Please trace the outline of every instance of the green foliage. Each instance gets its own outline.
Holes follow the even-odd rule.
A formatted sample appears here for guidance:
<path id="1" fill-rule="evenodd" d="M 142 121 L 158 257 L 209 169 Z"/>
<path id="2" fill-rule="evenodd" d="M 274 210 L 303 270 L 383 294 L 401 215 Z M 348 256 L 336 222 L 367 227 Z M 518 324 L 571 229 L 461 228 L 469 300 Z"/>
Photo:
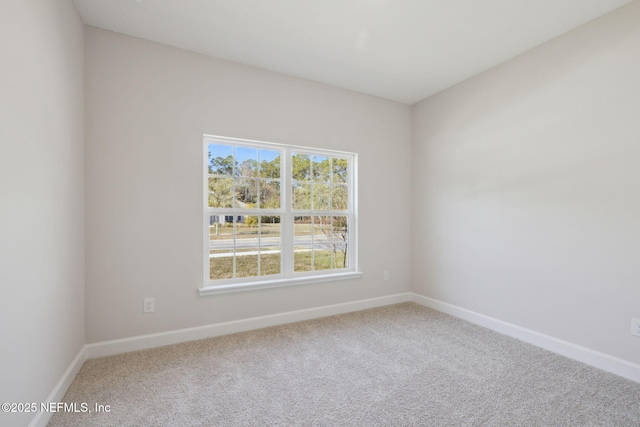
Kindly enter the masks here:
<path id="1" fill-rule="evenodd" d="M 211 154 L 209 152 L 209 173 L 214 174 L 220 175 L 233 176 L 234 168 L 237 167 L 237 163 L 232 155 L 230 155 L 225 158 L 221 157 L 211 158 Z"/>
<path id="2" fill-rule="evenodd" d="M 313 203 L 312 208 L 318 210 L 326 210 L 330 209 L 331 205 L 331 189 L 329 184 L 320 183 L 312 185 L 312 197 Z"/>
<path id="3" fill-rule="evenodd" d="M 280 224 L 280 216 L 246 216 L 244 222 L 245 226 L 257 227 L 259 223 L 264 226 L 261 231 L 261 234 L 268 234 L 274 231 L 268 231 L 271 227 L 267 227 L 268 224 Z M 279 236 L 279 228 L 277 233 Z"/>
<path id="4" fill-rule="evenodd" d="M 279 155 L 270 162 L 263 160 L 260 164 L 260 178 L 280 178 L 280 161 L 281 157 Z"/>
<path id="5" fill-rule="evenodd" d="M 292 179 L 300 181 L 309 181 L 311 178 L 311 161 L 310 156 L 302 154 L 295 154 L 292 158 Z"/>
<path id="6" fill-rule="evenodd" d="M 263 224 L 263 227 L 268 224 L 278 224 L 282 221 L 280 216 L 262 216 L 261 219 L 261 224 Z M 264 228 L 263 228 L 263 232 L 264 232 Z M 279 230 L 278 233 L 279 235 Z"/>
<path id="7" fill-rule="evenodd" d="M 258 173 L 258 164 L 257 160 L 251 159 L 247 159 L 242 162 L 238 167 L 238 175 L 245 177 L 257 177 Z"/>
<path id="8" fill-rule="evenodd" d="M 208 186 L 209 194 L 209 206 L 216 208 L 224 208 L 231 207 L 233 202 L 233 191 L 232 193 L 233 180 L 229 178 L 210 178 Z"/>
<path id="9" fill-rule="evenodd" d="M 332 209 L 337 210 L 347 210 L 348 204 L 348 193 L 347 186 L 339 184 L 332 187 Z"/>
<path id="10" fill-rule="evenodd" d="M 332 172 L 333 182 L 347 183 L 348 163 L 347 159 L 333 158 L 332 161 Z"/>
<path id="11" fill-rule="evenodd" d="M 246 216 L 244 222 L 245 225 L 248 226 L 254 227 L 258 225 L 258 217 L 254 216 Z"/>
<path id="12" fill-rule="evenodd" d="M 315 181 L 329 182 L 330 178 L 331 169 L 330 164 L 330 158 L 321 157 L 322 161 L 321 159 L 314 155 L 312 165 L 312 179 Z"/>
<path id="13" fill-rule="evenodd" d="M 280 180 L 265 179 L 261 179 L 260 182 L 260 208 L 265 209 L 280 209 Z"/>
<path id="14" fill-rule="evenodd" d="M 240 206 L 246 205 L 245 207 L 253 208 L 258 202 L 257 195 L 258 190 L 257 187 L 257 182 L 255 179 L 247 178 L 235 178 L 235 185 L 236 199 L 240 204 Z"/>
<path id="15" fill-rule="evenodd" d="M 261 163 L 254 159 L 246 159 L 239 165 L 232 155 L 225 157 L 218 156 L 212 159 L 210 151 L 208 168 L 211 175 L 209 181 L 209 206 L 218 208 L 233 207 L 235 199 L 242 207 L 249 204 L 258 205 L 258 191 L 260 191 L 260 209 L 280 209 L 280 155 L 270 161 L 263 160 Z"/>
<path id="16" fill-rule="evenodd" d="M 310 156 L 302 154 L 294 154 L 292 158 L 292 173 L 294 189 L 293 196 L 293 205 L 295 209 L 346 210 L 348 198 L 346 183 L 348 176 L 348 163 L 347 159 L 317 156 Z"/>
<path id="17" fill-rule="evenodd" d="M 293 184 L 293 205 L 294 209 L 311 209 L 311 189 L 310 184 L 302 183 L 298 183 Z"/>
<path id="18" fill-rule="evenodd" d="M 311 156 L 303 154 L 296 154 L 292 156 L 292 179 L 299 181 L 320 181 L 325 182 L 332 181 L 338 183 L 346 183 L 348 171 L 348 160 L 346 159 L 318 156 Z"/>

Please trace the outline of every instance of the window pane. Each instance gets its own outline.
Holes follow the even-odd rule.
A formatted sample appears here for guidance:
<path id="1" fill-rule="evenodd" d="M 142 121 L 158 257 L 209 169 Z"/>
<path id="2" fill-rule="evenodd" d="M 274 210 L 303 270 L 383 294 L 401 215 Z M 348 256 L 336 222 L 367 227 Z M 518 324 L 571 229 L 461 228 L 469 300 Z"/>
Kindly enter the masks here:
<path id="1" fill-rule="evenodd" d="M 261 248 L 260 257 L 260 273 L 262 276 L 269 275 L 275 275 L 280 274 L 281 270 L 281 247 L 268 247 L 263 250 Z"/>
<path id="2" fill-rule="evenodd" d="M 209 244 L 210 280 L 216 280 L 233 278 L 234 266 L 234 229 L 233 218 L 228 218 L 222 215 L 209 215 Z"/>
<path id="3" fill-rule="evenodd" d="M 223 241 L 225 240 L 233 242 L 234 233 L 233 222 L 233 217 L 229 217 L 222 215 L 210 215 L 209 227 L 209 231 L 210 241 Z M 225 248 L 230 245 L 225 244 Z M 231 248 L 233 245 L 231 243 Z"/>
<path id="4" fill-rule="evenodd" d="M 254 248 L 258 248 L 259 226 L 258 227 L 259 217 L 255 216 L 238 216 L 236 227 L 236 248 L 245 248 L 249 247 Z"/>
<path id="5" fill-rule="evenodd" d="M 260 178 L 280 178 L 280 165 L 281 159 L 280 152 L 275 150 L 260 150 Z"/>
<path id="6" fill-rule="evenodd" d="M 264 179 L 260 181 L 260 209 L 280 209 L 280 181 L 278 180 Z"/>
<path id="7" fill-rule="evenodd" d="M 315 210 L 330 210 L 330 196 L 331 198 L 330 188 L 328 184 L 312 184 L 312 195 L 313 203 L 312 208 Z"/>
<path id="8" fill-rule="evenodd" d="M 314 216 L 313 219 L 313 260 L 314 270 L 325 270 L 333 268 L 334 264 L 334 257 L 332 249 L 332 233 L 331 216 Z"/>
<path id="9" fill-rule="evenodd" d="M 346 250 L 346 244 L 343 251 L 339 249 L 335 251 L 335 268 L 348 268 L 348 260 Z"/>
<path id="10" fill-rule="evenodd" d="M 281 273 L 281 216 L 262 216 L 260 219 L 260 275 L 272 275 Z"/>
<path id="11" fill-rule="evenodd" d="M 259 217 L 250 216 L 240 217 L 239 223 L 236 223 L 236 239 L 235 243 L 236 251 L 236 277 L 240 278 L 258 276 L 259 235 Z"/>
<path id="12" fill-rule="evenodd" d="M 339 158 L 332 158 L 332 181 L 335 183 L 347 183 L 348 173 L 348 160 Z"/>
<path id="13" fill-rule="evenodd" d="M 228 279 L 233 278 L 234 264 L 234 258 L 233 249 L 228 250 L 210 250 L 210 279 L 215 280 Z"/>
<path id="14" fill-rule="evenodd" d="M 254 148 L 240 147 L 236 147 L 236 163 L 238 166 L 238 171 L 237 175 L 244 177 L 258 177 L 258 149 Z"/>
<path id="15" fill-rule="evenodd" d="M 311 243 L 312 237 L 312 233 L 311 216 L 296 216 L 294 222 L 294 228 L 295 244 L 300 243 L 302 244 Z"/>
<path id="16" fill-rule="evenodd" d="M 208 184 L 209 197 L 208 204 L 209 207 L 218 208 L 227 208 L 232 207 L 233 199 L 233 178 L 217 178 L 209 177 Z"/>
<path id="17" fill-rule="evenodd" d="M 280 225 L 281 217 L 279 216 L 261 216 L 260 219 L 260 230 L 261 246 L 281 246 L 281 223 Z"/>
<path id="18" fill-rule="evenodd" d="M 219 144 L 208 144 L 208 165 L 209 173 L 218 175 L 233 176 L 233 170 L 236 163 L 235 163 L 233 155 L 233 147 Z"/>
<path id="19" fill-rule="evenodd" d="M 249 178 L 235 178 L 235 190 L 236 198 L 234 207 L 241 208 L 257 208 L 258 180 Z"/>
<path id="20" fill-rule="evenodd" d="M 348 252 L 349 245 L 348 238 L 348 216 L 334 216 L 332 219 L 332 243 L 334 252 L 335 252 L 336 268 L 347 268 Z"/>
<path id="21" fill-rule="evenodd" d="M 316 242 L 326 242 L 331 240 L 331 216 L 313 216 L 313 228 L 314 238 Z"/>
<path id="22" fill-rule="evenodd" d="M 311 188 L 310 184 L 302 183 L 293 183 L 293 188 L 292 205 L 293 209 L 305 209 L 307 210 L 311 208 Z"/>
<path id="23" fill-rule="evenodd" d="M 315 271 L 332 269 L 335 268 L 335 255 L 332 250 L 327 248 L 323 245 L 314 248 L 314 263 L 313 263 Z"/>
<path id="24" fill-rule="evenodd" d="M 312 165 L 312 177 L 314 181 L 328 182 L 330 177 L 330 162 L 328 157 L 322 156 L 314 155 Z"/>
<path id="25" fill-rule="evenodd" d="M 294 224 L 294 271 L 312 271 L 313 266 L 312 263 L 312 246 L 313 238 L 311 220 L 311 216 L 301 216 L 295 217 Z"/>
<path id="26" fill-rule="evenodd" d="M 251 277 L 258 276 L 258 252 L 254 250 L 248 250 L 239 250 L 236 254 L 236 277 L 240 278 L 247 277 Z"/>
<path id="27" fill-rule="evenodd" d="M 262 216 L 260 219 L 260 245 L 261 267 L 261 275 L 280 274 L 281 270 L 281 231 L 280 216 Z"/>
<path id="28" fill-rule="evenodd" d="M 309 181 L 311 178 L 311 161 L 308 155 L 292 153 L 292 179 L 298 181 Z"/>
<path id="29" fill-rule="evenodd" d="M 348 187 L 345 185 L 335 184 L 332 188 L 332 196 L 331 200 L 332 206 L 330 207 L 334 210 L 348 210 Z"/>
<path id="30" fill-rule="evenodd" d="M 311 271 L 313 270 L 312 259 L 313 253 L 311 249 L 307 247 L 300 247 L 296 246 L 294 249 L 294 272 L 300 272 Z"/>

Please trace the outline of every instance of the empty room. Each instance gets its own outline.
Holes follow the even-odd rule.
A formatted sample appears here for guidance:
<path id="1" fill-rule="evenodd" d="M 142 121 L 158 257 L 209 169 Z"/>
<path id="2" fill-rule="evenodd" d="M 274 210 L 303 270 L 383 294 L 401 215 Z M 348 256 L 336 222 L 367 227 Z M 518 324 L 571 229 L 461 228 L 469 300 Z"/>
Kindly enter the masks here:
<path id="1" fill-rule="evenodd" d="M 1 0 L 0 5 L 0 337 L 0 426 L 640 426 L 640 0 Z"/>

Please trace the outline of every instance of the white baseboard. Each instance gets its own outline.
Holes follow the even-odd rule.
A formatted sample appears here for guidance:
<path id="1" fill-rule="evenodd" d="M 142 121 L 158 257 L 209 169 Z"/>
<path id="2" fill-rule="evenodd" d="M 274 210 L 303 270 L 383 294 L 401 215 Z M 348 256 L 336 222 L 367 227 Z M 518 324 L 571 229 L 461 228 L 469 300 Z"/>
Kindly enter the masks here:
<path id="1" fill-rule="evenodd" d="M 44 402 L 61 402 L 64 396 L 87 358 L 86 353 L 87 346 L 85 344 L 80 350 L 50 394 Z M 28 427 L 45 427 L 48 423 L 53 414 L 52 412 L 38 412 L 32 420 Z"/>
<path id="2" fill-rule="evenodd" d="M 444 302 L 417 294 L 412 293 L 412 301 L 422 305 L 459 318 L 545 349 L 564 356 L 640 383 L 640 365 L 556 338 L 506 322 Z"/>
<path id="3" fill-rule="evenodd" d="M 404 302 L 412 301 L 412 293 L 403 293 L 369 299 L 299 310 L 275 314 L 184 329 L 145 335 L 96 343 L 88 344 L 86 358 L 93 358 L 152 348 L 189 341 L 224 335 L 288 323 L 323 317 Z"/>

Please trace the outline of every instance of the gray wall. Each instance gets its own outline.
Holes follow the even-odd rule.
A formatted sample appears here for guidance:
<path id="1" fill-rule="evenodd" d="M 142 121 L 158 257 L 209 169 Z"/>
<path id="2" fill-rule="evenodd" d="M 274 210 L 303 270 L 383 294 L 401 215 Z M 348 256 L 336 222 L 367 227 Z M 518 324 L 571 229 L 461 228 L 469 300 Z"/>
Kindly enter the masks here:
<path id="1" fill-rule="evenodd" d="M 86 41 L 87 139 L 86 143 L 87 229 L 87 337 L 89 343 L 393 294 L 409 291 L 409 258 L 411 110 L 410 106 L 219 60 L 87 26 Z M 360 266 L 365 275 L 363 279 L 203 297 L 197 296 L 197 288 L 203 286 L 202 221 L 202 134 L 211 134 L 357 152 L 359 156 Z M 156 298 L 156 313 L 142 314 L 142 300 L 147 296 Z M 383 270 L 390 270 L 392 280 L 383 282 Z"/>
<path id="2" fill-rule="evenodd" d="M 640 2 L 635 2 L 413 106 L 412 289 L 418 293 L 636 363 L 640 363 L 640 338 L 630 336 L 630 317 L 640 317 L 640 25 Z"/>
<path id="3" fill-rule="evenodd" d="M 0 50 L 2 54 L 0 72 L 0 286 L 0 335 L 2 342 L 0 353 L 0 402 L 44 402 L 85 342 L 84 313 L 85 290 L 84 286 L 83 83 L 83 25 L 70 0 L 3 0 L 0 4 Z M 33 418 L 33 414 L 0 414 L 0 425 L 23 425 Z"/>

